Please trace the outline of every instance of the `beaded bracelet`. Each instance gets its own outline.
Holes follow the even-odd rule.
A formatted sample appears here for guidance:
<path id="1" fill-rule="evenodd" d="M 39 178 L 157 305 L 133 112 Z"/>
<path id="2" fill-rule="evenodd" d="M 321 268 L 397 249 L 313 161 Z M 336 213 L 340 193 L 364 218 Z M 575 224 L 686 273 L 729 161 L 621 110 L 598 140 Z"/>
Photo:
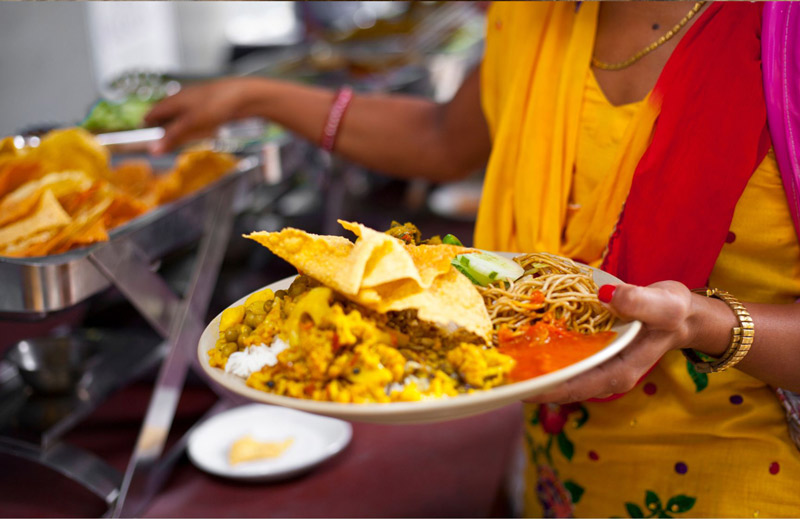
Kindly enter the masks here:
<path id="1" fill-rule="evenodd" d="M 334 148 L 335 143 L 341 121 L 353 97 L 353 89 L 347 85 L 339 89 L 335 97 L 324 126 L 320 141 L 320 145 L 325 151 L 332 152 Z"/>
<path id="2" fill-rule="evenodd" d="M 733 310 L 739 322 L 739 326 L 733 327 L 731 331 L 731 341 L 727 349 L 717 361 L 707 361 L 702 358 L 692 349 L 686 348 L 681 350 L 687 359 L 693 363 L 696 370 L 701 373 L 707 373 L 724 371 L 738 363 L 749 351 L 754 339 L 754 326 L 753 321 L 749 313 L 737 299 L 727 292 L 719 289 L 704 288 L 692 290 L 692 292 L 722 300 Z"/>

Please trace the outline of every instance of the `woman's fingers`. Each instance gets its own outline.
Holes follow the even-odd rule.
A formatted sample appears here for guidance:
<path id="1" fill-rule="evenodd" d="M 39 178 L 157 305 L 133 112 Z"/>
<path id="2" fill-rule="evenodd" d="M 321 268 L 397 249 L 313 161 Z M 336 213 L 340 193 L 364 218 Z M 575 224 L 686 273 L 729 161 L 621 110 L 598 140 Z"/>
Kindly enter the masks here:
<path id="1" fill-rule="evenodd" d="M 608 304 L 612 311 L 622 319 L 642 321 L 649 329 L 660 330 L 669 330 L 678 333 L 682 333 L 686 331 L 681 329 L 686 323 L 691 311 L 691 294 L 685 286 L 676 282 L 660 282 L 646 287 L 624 284 L 617 285 L 612 297 Z"/>
<path id="2" fill-rule="evenodd" d="M 164 124 L 164 135 L 161 139 L 150 146 L 150 152 L 156 154 L 167 152 L 190 140 L 212 136 L 219 123 L 216 118 L 214 113 L 201 105 L 190 110 L 185 111 L 176 117 Z"/>
<path id="3" fill-rule="evenodd" d="M 165 134 L 163 138 L 150 146 L 151 153 L 157 154 L 169 151 L 191 139 L 207 137 L 213 134 L 217 127 L 236 116 L 237 107 L 241 100 L 240 88 L 235 80 L 221 80 L 189 87 L 179 93 L 160 102 L 145 116 L 145 124 L 164 126 Z"/>
<path id="4" fill-rule="evenodd" d="M 529 403 L 556 403 L 560 404 L 581 401 L 596 397 L 609 395 L 626 391 L 624 387 L 625 381 L 611 374 L 616 359 L 612 359 L 606 363 L 591 370 L 562 384 L 553 390 L 524 400 Z M 612 385 L 615 389 L 609 390 Z"/>
<path id="5" fill-rule="evenodd" d="M 687 344 L 690 336 L 691 292 L 682 284 L 675 282 L 660 282 L 646 287 L 623 284 L 612 287 L 606 285 L 599 290 L 599 298 L 609 305 L 610 309 L 621 318 L 628 320 L 641 320 L 644 328 L 631 343 L 614 358 L 591 370 L 566 382 L 552 391 L 526 400 L 530 402 L 547 402 L 562 403 L 578 401 L 630 391 L 667 351 Z"/>
<path id="6" fill-rule="evenodd" d="M 193 119 L 190 115 L 185 115 L 164 126 L 165 132 L 163 138 L 154 144 L 150 151 L 157 153 L 162 153 L 171 150 L 183 142 L 186 138 L 186 134 L 191 130 L 194 125 Z"/>
<path id="7" fill-rule="evenodd" d="M 624 393 L 631 390 L 669 348 L 670 340 L 668 334 L 658 333 L 646 333 L 640 336 L 618 355 L 597 367 L 564 383 L 552 391 L 526 400 L 530 402 L 542 402 L 565 403 L 585 400 L 591 398 L 605 397 L 613 394 Z"/>
<path id="8" fill-rule="evenodd" d="M 169 97 L 157 103 L 144 117 L 144 123 L 148 126 L 159 126 L 174 118 L 184 110 L 183 95 L 180 93 L 173 96 Z"/>
<path id="9" fill-rule="evenodd" d="M 178 143 L 181 134 L 185 133 L 188 123 L 187 110 L 181 94 L 180 93 L 175 96 L 170 97 L 156 104 L 145 116 L 144 121 L 147 126 L 163 126 L 165 130 L 165 135 L 158 141 L 154 142 L 149 145 L 150 154 L 159 155 L 173 149 Z"/>

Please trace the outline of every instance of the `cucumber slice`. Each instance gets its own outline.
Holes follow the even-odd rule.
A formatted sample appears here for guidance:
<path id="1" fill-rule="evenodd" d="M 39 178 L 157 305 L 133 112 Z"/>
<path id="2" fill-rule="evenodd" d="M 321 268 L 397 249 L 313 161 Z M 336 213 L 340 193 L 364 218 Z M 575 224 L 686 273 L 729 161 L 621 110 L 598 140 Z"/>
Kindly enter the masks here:
<path id="1" fill-rule="evenodd" d="M 491 283 L 502 280 L 505 281 L 514 281 L 523 275 L 524 271 L 521 266 L 511 260 L 487 251 L 471 253 L 457 255 L 451 262 L 454 267 L 465 275 L 475 284 L 486 286 Z"/>

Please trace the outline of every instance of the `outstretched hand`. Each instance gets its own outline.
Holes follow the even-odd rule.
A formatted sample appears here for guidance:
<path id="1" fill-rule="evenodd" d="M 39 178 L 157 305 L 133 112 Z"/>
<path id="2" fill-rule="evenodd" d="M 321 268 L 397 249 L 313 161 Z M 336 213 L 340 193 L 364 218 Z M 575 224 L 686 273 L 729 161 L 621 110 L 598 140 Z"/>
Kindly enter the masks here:
<path id="1" fill-rule="evenodd" d="M 248 102 L 247 94 L 251 82 L 250 78 L 230 78 L 189 86 L 156 104 L 145 117 L 145 123 L 149 126 L 164 126 L 165 134 L 162 139 L 151 146 L 150 152 L 157 155 L 169 151 L 190 140 L 212 136 L 218 127 L 226 122 L 248 116 L 244 111 Z"/>
<path id="2" fill-rule="evenodd" d="M 615 285 L 604 285 L 599 292 L 600 299 L 607 304 L 615 315 L 624 320 L 640 320 L 644 326 L 630 344 L 613 358 L 585 373 L 567 381 L 550 392 L 530 398 L 525 402 L 540 403 L 545 402 L 566 403 L 606 397 L 631 390 L 637 383 L 659 360 L 668 351 L 685 347 L 692 342 L 695 328 L 692 293 L 683 284 L 672 281 L 663 281 L 644 287 L 625 284 Z"/>

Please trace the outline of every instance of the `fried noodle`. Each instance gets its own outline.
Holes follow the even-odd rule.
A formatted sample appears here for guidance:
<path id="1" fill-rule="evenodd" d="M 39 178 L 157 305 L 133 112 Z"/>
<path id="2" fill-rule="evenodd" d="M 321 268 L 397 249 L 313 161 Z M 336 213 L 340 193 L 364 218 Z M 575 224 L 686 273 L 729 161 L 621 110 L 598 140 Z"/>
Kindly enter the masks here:
<path id="1" fill-rule="evenodd" d="M 563 322 L 567 329 L 587 334 L 609 330 L 614 322 L 614 316 L 597 299 L 597 286 L 592 277 L 591 270 L 570 260 L 543 253 L 533 253 L 515 257 L 514 261 L 525 269 L 525 274 L 519 279 L 508 284 L 500 283 L 478 288 L 482 295 L 495 330 L 504 325 L 513 331 L 527 325 L 532 325 L 543 319 L 547 322 Z"/>

